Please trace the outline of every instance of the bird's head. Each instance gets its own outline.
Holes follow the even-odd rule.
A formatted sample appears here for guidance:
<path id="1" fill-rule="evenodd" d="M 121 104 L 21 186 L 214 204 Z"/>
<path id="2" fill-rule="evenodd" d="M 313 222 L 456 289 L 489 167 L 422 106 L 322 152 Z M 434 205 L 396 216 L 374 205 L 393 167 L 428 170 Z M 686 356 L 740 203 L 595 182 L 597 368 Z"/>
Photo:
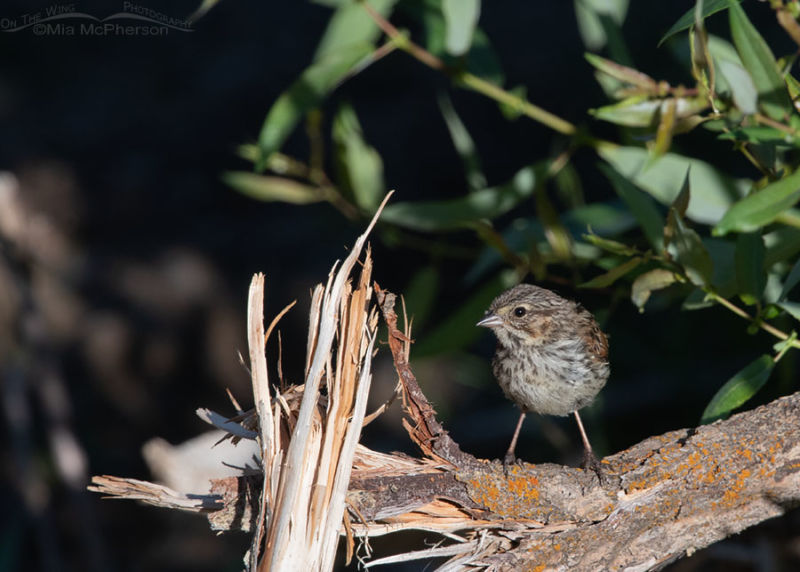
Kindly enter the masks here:
<path id="1" fill-rule="evenodd" d="M 553 335 L 557 322 L 557 316 L 567 309 L 570 302 L 550 291 L 530 284 L 520 284 L 501 294 L 492 303 L 483 318 L 476 324 L 493 330 L 501 344 L 513 344 L 538 345 Z"/>

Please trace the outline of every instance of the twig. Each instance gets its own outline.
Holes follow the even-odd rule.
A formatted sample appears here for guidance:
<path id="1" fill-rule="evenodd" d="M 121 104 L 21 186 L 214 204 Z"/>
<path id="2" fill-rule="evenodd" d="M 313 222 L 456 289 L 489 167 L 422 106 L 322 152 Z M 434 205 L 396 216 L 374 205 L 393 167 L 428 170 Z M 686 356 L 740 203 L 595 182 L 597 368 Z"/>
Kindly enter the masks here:
<path id="1" fill-rule="evenodd" d="M 757 319 L 725 298 L 713 292 L 707 293 L 717 302 L 737 315 L 756 325 L 761 329 L 769 333 L 775 337 L 783 341 L 789 340 L 790 335 L 776 328 L 763 320 Z M 791 342 L 791 346 L 800 349 L 800 341 L 796 340 Z"/>
<path id="2" fill-rule="evenodd" d="M 457 70 L 452 68 L 439 58 L 412 41 L 380 14 L 367 2 L 362 0 L 361 5 L 380 28 L 391 38 L 398 48 L 408 53 L 416 59 L 431 68 L 442 72 L 451 77 L 459 83 L 496 101 L 510 106 L 532 119 L 560 133 L 567 135 L 574 135 L 577 131 L 576 127 L 569 122 L 471 73 Z"/>

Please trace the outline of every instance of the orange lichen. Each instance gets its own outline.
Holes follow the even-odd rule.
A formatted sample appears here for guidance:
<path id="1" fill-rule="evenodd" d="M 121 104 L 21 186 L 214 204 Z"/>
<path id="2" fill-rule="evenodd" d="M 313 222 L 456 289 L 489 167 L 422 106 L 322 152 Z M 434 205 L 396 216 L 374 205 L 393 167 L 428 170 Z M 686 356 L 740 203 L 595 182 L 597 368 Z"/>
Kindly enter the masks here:
<path id="1" fill-rule="evenodd" d="M 514 478 L 507 481 L 508 490 L 516 495 L 515 496 L 528 498 L 530 500 L 537 500 L 539 496 L 538 484 L 538 480 L 534 478 Z"/>
<path id="2" fill-rule="evenodd" d="M 770 478 L 774 476 L 776 471 L 772 470 L 768 470 L 767 467 L 762 466 L 759 470 L 759 476 L 765 478 Z M 800 464 L 792 466 L 793 467 L 800 467 Z"/>
<path id="3" fill-rule="evenodd" d="M 750 470 L 746 469 L 740 471 L 736 477 L 736 481 L 724 493 L 722 498 L 719 503 L 719 505 L 727 507 L 733 506 L 739 502 L 740 494 L 744 488 L 745 484 L 745 480 L 751 476 Z"/>
<path id="4" fill-rule="evenodd" d="M 640 490 L 644 490 L 650 486 L 646 480 L 645 479 L 634 481 L 628 484 L 627 491 L 629 493 L 636 492 Z"/>
<path id="5" fill-rule="evenodd" d="M 467 486 L 470 494 L 474 501 L 492 511 L 502 515 L 521 514 L 531 515 L 536 512 L 536 506 L 540 496 L 538 478 L 529 474 L 519 467 L 510 467 L 507 476 L 491 473 L 477 473 L 470 475 L 464 475 L 463 481 Z"/>

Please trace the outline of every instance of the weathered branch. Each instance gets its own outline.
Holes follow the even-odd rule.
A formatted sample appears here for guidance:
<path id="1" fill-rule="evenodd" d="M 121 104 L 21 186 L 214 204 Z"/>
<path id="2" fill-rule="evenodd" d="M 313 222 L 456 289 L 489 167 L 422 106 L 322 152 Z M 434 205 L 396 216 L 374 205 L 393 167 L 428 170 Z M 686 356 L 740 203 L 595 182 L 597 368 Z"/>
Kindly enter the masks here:
<path id="1" fill-rule="evenodd" d="M 603 481 L 592 472 L 550 464 L 505 466 L 465 454 L 442 427 L 409 366 L 410 330 L 398 330 L 394 295 L 375 286 L 379 306 L 388 327 L 388 342 L 403 390 L 406 429 L 423 454 L 421 458 L 375 452 L 354 443 L 363 420 L 375 319 L 369 308 L 368 264 L 356 289 L 345 288 L 345 277 L 335 283 L 346 292 L 341 303 L 332 304 L 330 294 L 315 299 L 309 344 L 315 358 L 307 364 L 307 374 L 315 383 L 289 389 L 282 395 L 259 392 L 258 411 L 273 416 L 269 423 L 256 424 L 253 412 L 228 420 L 214 414 L 212 421 L 238 439 L 247 439 L 257 427 L 266 474 L 212 480 L 212 490 L 192 496 L 131 479 L 95 476 L 93 491 L 206 514 L 213 529 L 255 531 L 254 551 L 268 553 L 281 539 L 272 525 L 280 520 L 281 503 L 316 495 L 299 503 L 290 521 L 296 523 L 307 506 L 311 515 L 318 514 L 312 503 L 327 499 L 326 532 L 347 537 L 348 555 L 354 548 L 353 538 L 383 535 L 409 529 L 433 531 L 444 536 L 442 546 L 372 561 L 368 565 L 431 557 L 449 558 L 448 569 L 480 567 L 502 570 L 655 570 L 676 559 L 781 513 L 800 502 L 800 392 L 709 426 L 675 431 L 648 439 L 602 461 Z M 302 463 L 290 465 L 292 442 L 304 422 L 318 432 L 313 450 L 304 447 Z M 301 467 L 316 484 L 287 494 L 291 467 Z M 330 551 L 331 542 L 317 542 L 316 521 L 311 519 L 301 541 Z M 258 365 L 264 331 L 257 330 L 251 362 Z M 329 308 L 324 331 L 320 329 L 319 307 Z M 347 492 L 331 494 L 333 482 L 343 482 Z M 335 330 L 339 345 L 333 355 L 327 353 Z M 328 458 L 340 459 L 335 475 L 327 468 Z M 328 387 L 325 395 L 318 390 L 323 369 Z"/>
<path id="2" fill-rule="evenodd" d="M 530 568 L 576 570 L 621 569 L 655 570 L 671 561 L 783 512 L 800 501 L 800 392 L 717 424 L 672 432 L 646 440 L 601 462 L 609 478 L 600 483 L 593 473 L 550 464 L 516 466 L 506 471 L 501 464 L 474 460 L 458 461 L 453 470 L 443 470 L 436 478 L 410 474 L 378 479 L 361 479 L 355 470 L 349 493 L 360 501 L 357 507 L 361 514 L 388 523 L 408 519 L 408 513 L 422 513 L 437 500 L 446 500 L 453 508 L 447 518 L 470 515 L 473 526 L 459 522 L 450 530 L 471 529 L 472 542 L 460 545 L 464 550 L 454 558 L 463 566 L 481 564 L 506 569 Z M 402 358 L 396 366 L 404 383 L 410 375 Z M 382 305 L 393 338 L 391 305 Z M 431 411 L 426 402 L 418 406 L 424 418 Z M 419 505 L 412 509 L 415 492 Z M 396 359 L 401 353 L 392 348 Z M 428 418 L 421 425 L 430 426 Z"/>

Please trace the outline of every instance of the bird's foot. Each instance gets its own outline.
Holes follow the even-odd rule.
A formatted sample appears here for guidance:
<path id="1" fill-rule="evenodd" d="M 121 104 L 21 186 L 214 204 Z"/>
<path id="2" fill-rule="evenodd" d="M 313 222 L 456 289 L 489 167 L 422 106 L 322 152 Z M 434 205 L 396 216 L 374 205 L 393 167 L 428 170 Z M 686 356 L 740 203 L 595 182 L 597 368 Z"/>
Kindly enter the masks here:
<path id="1" fill-rule="evenodd" d="M 604 483 L 604 474 L 600 462 L 591 450 L 585 450 L 583 460 L 581 465 L 584 471 L 591 471 L 595 473 L 600 481 L 601 485 Z"/>
<path id="2" fill-rule="evenodd" d="M 513 452 L 507 452 L 502 461 L 503 463 L 503 468 L 505 476 L 508 477 L 510 469 L 515 466 L 522 466 L 522 460 L 516 457 Z"/>

